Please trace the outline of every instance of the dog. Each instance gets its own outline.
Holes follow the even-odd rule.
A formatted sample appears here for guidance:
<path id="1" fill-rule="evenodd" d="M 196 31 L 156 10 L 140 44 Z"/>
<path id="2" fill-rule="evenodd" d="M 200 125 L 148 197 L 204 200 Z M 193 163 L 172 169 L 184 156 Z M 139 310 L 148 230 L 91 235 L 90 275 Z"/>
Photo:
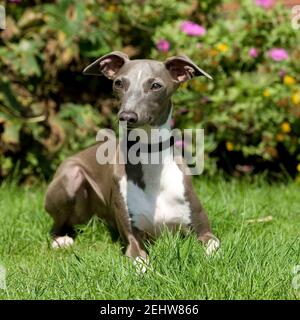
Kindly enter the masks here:
<path id="1" fill-rule="evenodd" d="M 94 145 L 65 160 L 58 168 L 47 190 L 45 198 L 45 208 L 54 220 L 52 231 L 53 239 L 52 248 L 59 248 L 68 247 L 74 243 L 74 226 L 88 222 L 93 215 L 97 215 L 118 232 L 126 244 L 125 254 L 136 261 L 147 264 L 148 258 L 144 244 L 145 239 L 155 239 L 160 235 L 163 228 L 167 228 L 171 230 L 191 230 L 196 233 L 197 239 L 206 246 L 206 253 L 211 254 L 219 247 L 220 241 L 213 235 L 207 215 L 196 195 L 192 185 L 191 175 L 186 174 L 186 166 L 183 162 L 180 164 L 170 157 L 166 163 L 152 164 L 130 163 L 120 164 L 110 163 L 100 164 L 97 160 L 97 151 L 103 142 Z M 201 69 L 191 60 L 185 56 L 176 56 L 168 58 L 165 62 L 144 59 L 138 60 L 130 60 L 127 55 L 121 52 L 115 51 L 101 57 L 85 68 L 83 72 L 86 75 L 103 75 L 113 81 L 113 89 L 120 101 L 119 120 L 128 125 L 128 130 L 132 131 L 138 128 L 144 128 L 148 135 L 152 128 L 170 130 L 172 107 L 171 97 L 180 84 L 196 76 L 205 76 L 212 80 L 210 75 Z M 111 157 L 115 159 L 123 153 L 124 149 L 119 146 Z M 163 149 L 162 145 L 158 145 L 159 151 Z"/>

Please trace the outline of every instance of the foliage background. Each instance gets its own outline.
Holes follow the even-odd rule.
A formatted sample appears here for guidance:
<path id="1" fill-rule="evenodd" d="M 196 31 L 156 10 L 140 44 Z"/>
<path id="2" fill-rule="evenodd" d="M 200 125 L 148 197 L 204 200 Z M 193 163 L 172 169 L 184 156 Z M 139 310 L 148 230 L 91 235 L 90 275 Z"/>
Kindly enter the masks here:
<path id="1" fill-rule="evenodd" d="M 163 59 L 174 54 L 186 54 L 215 78 L 213 82 L 199 77 L 181 87 L 174 98 L 175 105 L 174 122 L 176 127 L 197 127 L 205 129 L 206 156 L 205 174 L 213 175 L 220 169 L 237 176 L 266 171 L 271 177 L 282 178 L 289 175 L 299 180 L 300 164 L 300 30 L 294 30 L 291 26 L 291 11 L 278 2 L 270 7 L 261 4 L 275 1 L 243 0 L 236 11 L 224 11 L 223 1 L 215 0 L 202 1 L 198 0 L 175 1 L 171 0 L 125 0 L 121 1 L 89 0 L 23 1 L 6 1 L 7 27 L 0 35 L 0 158 L 2 179 L 17 171 L 23 181 L 29 182 L 37 177 L 48 179 L 63 158 L 95 142 L 96 132 L 100 127 L 116 127 L 117 102 L 111 95 L 111 83 L 103 77 L 83 77 L 82 69 L 96 58 L 113 50 L 125 51 L 131 58 L 148 58 Z M 183 21 L 193 21 L 205 29 L 205 35 L 192 36 L 181 30 Z M 270 53 L 275 47 L 285 51 L 286 57 L 276 61 Z M 162 42 L 166 44 L 162 49 L 158 44 Z"/>

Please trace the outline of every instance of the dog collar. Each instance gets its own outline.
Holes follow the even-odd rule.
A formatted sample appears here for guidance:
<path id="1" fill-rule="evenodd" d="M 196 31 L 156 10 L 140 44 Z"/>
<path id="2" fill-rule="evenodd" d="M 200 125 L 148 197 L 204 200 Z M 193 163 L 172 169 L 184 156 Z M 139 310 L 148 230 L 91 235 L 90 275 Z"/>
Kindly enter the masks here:
<path id="1" fill-rule="evenodd" d="M 175 142 L 175 139 L 172 135 L 170 138 L 163 141 L 161 141 L 157 143 L 147 143 L 149 144 L 144 143 L 140 143 L 139 140 L 134 141 L 128 140 L 127 141 L 127 150 L 128 150 L 133 146 L 137 144 L 139 148 L 139 152 L 144 153 L 148 153 L 161 152 L 164 150 L 166 150 L 174 146 Z"/>

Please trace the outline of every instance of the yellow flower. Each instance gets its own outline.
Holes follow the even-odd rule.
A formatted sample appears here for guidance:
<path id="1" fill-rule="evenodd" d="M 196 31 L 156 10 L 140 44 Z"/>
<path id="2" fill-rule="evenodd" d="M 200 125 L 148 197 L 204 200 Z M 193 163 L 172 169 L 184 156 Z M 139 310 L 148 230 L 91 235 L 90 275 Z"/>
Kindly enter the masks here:
<path id="1" fill-rule="evenodd" d="M 227 143 L 226 141 L 226 149 L 229 151 L 233 151 L 234 147 L 233 143 L 228 141 Z"/>
<path id="2" fill-rule="evenodd" d="M 63 51 L 61 55 L 61 59 L 64 64 L 69 64 L 73 58 L 74 54 L 73 55 L 73 51 L 71 47 L 69 47 L 64 50 Z"/>
<path id="3" fill-rule="evenodd" d="M 207 85 L 202 82 L 201 82 L 197 79 L 196 79 L 192 81 L 191 84 L 194 90 L 198 91 L 199 92 L 203 92 L 207 90 Z"/>
<path id="4" fill-rule="evenodd" d="M 180 84 L 180 88 L 186 89 L 188 85 L 188 83 L 186 82 L 184 82 Z"/>
<path id="5" fill-rule="evenodd" d="M 288 122 L 284 122 L 281 124 L 281 128 L 282 132 L 287 133 L 291 132 L 291 127 L 289 123 Z"/>
<path id="6" fill-rule="evenodd" d="M 277 134 L 276 136 L 276 140 L 279 142 L 283 142 L 284 140 L 284 135 L 282 134 Z"/>
<path id="7" fill-rule="evenodd" d="M 227 44 L 221 43 L 217 45 L 217 48 L 219 51 L 224 53 L 228 51 L 229 48 Z"/>
<path id="8" fill-rule="evenodd" d="M 58 41 L 60 45 L 63 45 L 64 44 L 66 39 L 66 35 L 63 31 L 59 30 L 58 33 Z"/>
<path id="9" fill-rule="evenodd" d="M 109 6 L 107 10 L 110 12 L 114 13 L 115 12 L 119 9 L 118 8 L 117 6 L 112 4 L 112 5 Z"/>
<path id="10" fill-rule="evenodd" d="M 211 57 L 212 56 L 213 57 L 217 55 L 218 53 L 218 51 L 214 49 L 211 49 L 209 53 Z"/>
<path id="11" fill-rule="evenodd" d="M 265 97 L 269 97 L 271 94 L 269 90 L 267 89 L 263 91 L 263 96 Z"/>
<path id="12" fill-rule="evenodd" d="M 292 95 L 291 100 L 294 105 L 295 103 L 295 105 L 300 103 L 300 93 L 298 92 L 296 92 Z"/>
<path id="13" fill-rule="evenodd" d="M 292 77 L 288 75 L 286 75 L 283 80 L 284 84 L 290 86 L 295 84 L 296 82 L 295 78 Z"/>
<path id="14" fill-rule="evenodd" d="M 297 171 L 300 172 L 300 163 L 298 163 L 297 167 Z"/>

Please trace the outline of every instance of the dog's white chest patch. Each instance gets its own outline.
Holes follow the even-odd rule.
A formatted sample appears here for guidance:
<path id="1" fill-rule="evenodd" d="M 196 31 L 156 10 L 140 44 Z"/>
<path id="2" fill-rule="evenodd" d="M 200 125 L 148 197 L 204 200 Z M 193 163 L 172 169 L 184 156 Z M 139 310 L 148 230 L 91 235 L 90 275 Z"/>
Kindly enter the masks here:
<path id="1" fill-rule="evenodd" d="M 155 236 L 159 234 L 165 226 L 172 230 L 176 229 L 179 226 L 186 226 L 191 223 L 190 216 L 190 208 L 184 196 L 184 178 L 182 173 L 174 161 L 160 165 L 151 164 L 142 166 L 143 179 L 145 186 L 144 190 L 139 187 L 125 176 L 121 179 L 120 188 L 130 214 L 134 226 L 143 231 Z"/>

